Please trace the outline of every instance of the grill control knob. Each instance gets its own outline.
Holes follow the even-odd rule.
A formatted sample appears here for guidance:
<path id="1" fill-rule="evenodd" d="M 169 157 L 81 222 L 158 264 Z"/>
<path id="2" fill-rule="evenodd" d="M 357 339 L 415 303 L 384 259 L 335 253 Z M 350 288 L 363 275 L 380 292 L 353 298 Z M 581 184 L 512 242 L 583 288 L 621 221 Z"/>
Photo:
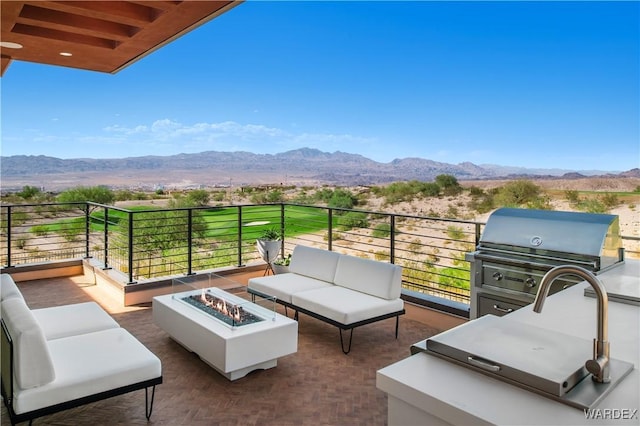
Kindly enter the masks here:
<path id="1" fill-rule="evenodd" d="M 496 272 L 492 275 L 495 280 L 498 281 L 502 280 L 503 276 L 504 275 L 500 272 Z"/>
<path id="2" fill-rule="evenodd" d="M 528 277 L 525 281 L 525 285 L 530 288 L 532 288 L 536 286 L 536 283 L 534 278 L 532 277 Z"/>

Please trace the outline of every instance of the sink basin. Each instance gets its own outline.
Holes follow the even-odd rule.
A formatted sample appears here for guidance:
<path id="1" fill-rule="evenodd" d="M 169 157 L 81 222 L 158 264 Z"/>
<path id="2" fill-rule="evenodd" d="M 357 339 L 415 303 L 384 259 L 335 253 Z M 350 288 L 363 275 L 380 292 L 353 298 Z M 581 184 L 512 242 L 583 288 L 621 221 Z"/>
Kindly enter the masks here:
<path id="1" fill-rule="evenodd" d="M 600 278 L 607 291 L 608 297 L 610 302 L 617 302 L 640 306 L 640 278 L 632 276 L 622 276 L 613 278 L 607 279 Z M 584 295 L 588 297 L 595 297 L 595 292 L 590 286 L 584 289 Z"/>
<path id="2" fill-rule="evenodd" d="M 617 360 L 610 360 L 611 382 L 604 384 L 594 382 L 584 366 L 585 361 L 592 356 L 593 342 L 588 340 L 537 327 L 492 315 L 486 315 L 475 320 L 435 336 L 426 340 L 426 352 L 506 382 L 537 393 L 578 408 L 590 408 L 596 404 L 622 380 L 633 368 L 633 364 Z"/>

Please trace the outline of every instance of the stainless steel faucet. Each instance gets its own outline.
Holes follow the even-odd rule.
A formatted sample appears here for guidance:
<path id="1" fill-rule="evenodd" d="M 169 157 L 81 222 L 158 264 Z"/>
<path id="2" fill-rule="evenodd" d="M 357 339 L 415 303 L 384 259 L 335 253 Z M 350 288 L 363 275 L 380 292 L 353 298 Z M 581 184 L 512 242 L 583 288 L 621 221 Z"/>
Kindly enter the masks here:
<path id="1" fill-rule="evenodd" d="M 547 272 L 542 279 L 534 302 L 533 309 L 535 313 L 540 313 L 552 283 L 559 277 L 565 275 L 574 275 L 588 282 L 593 288 L 595 292 L 597 300 L 597 337 L 594 341 L 593 358 L 586 361 L 585 367 L 592 375 L 593 380 L 600 383 L 610 383 L 610 377 L 609 359 L 610 351 L 610 345 L 608 341 L 608 296 L 605 288 L 601 281 L 591 272 L 579 266 L 566 265 L 555 267 Z"/>

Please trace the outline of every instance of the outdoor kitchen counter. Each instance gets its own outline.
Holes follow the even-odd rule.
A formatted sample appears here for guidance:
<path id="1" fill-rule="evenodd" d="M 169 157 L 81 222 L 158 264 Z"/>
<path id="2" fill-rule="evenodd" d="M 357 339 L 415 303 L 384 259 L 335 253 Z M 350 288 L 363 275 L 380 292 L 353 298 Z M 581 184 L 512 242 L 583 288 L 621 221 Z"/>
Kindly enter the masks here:
<path id="1" fill-rule="evenodd" d="M 419 353 L 377 371 L 377 387 L 388 394 L 388 421 L 389 425 L 446 424 L 472 425 L 487 424 L 512 425 L 520 424 L 553 425 L 597 425 L 601 424 L 634 425 L 640 424 L 640 406 L 640 306 L 609 301 L 609 339 L 611 347 L 611 357 L 633 363 L 635 368 L 601 403 L 594 407 L 601 410 L 594 413 L 619 417 L 606 419 L 587 419 L 583 410 L 574 408 L 537 394 L 486 376 L 466 368 L 425 353 Z M 506 321 L 513 320 L 591 340 L 596 337 L 596 298 L 584 297 L 584 290 L 590 284 L 583 282 L 548 298 L 541 313 L 533 313 L 531 304 L 500 319 Z M 598 275 L 605 285 L 623 280 L 637 279 L 640 286 L 640 260 L 627 260 L 624 264 Z M 585 353 L 585 361 L 591 357 L 592 353 Z"/>

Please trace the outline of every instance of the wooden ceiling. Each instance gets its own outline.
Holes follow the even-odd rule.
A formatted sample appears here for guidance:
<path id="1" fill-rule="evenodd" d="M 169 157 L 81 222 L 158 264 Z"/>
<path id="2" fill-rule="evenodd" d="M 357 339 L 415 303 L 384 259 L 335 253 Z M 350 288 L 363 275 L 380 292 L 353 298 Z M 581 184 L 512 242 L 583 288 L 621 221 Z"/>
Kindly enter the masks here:
<path id="1" fill-rule="evenodd" d="M 1 10 L 1 34 L 0 38 L 1 70 L 0 75 L 4 75 L 12 60 L 25 61 L 111 73 L 115 73 L 144 56 L 234 7 L 242 1 L 214 1 L 189 0 L 181 1 L 96 1 L 92 0 L 54 1 L 24 1 L 2 0 L 0 4 Z M 20 44 L 22 48 L 6 48 L 6 42 Z"/>

